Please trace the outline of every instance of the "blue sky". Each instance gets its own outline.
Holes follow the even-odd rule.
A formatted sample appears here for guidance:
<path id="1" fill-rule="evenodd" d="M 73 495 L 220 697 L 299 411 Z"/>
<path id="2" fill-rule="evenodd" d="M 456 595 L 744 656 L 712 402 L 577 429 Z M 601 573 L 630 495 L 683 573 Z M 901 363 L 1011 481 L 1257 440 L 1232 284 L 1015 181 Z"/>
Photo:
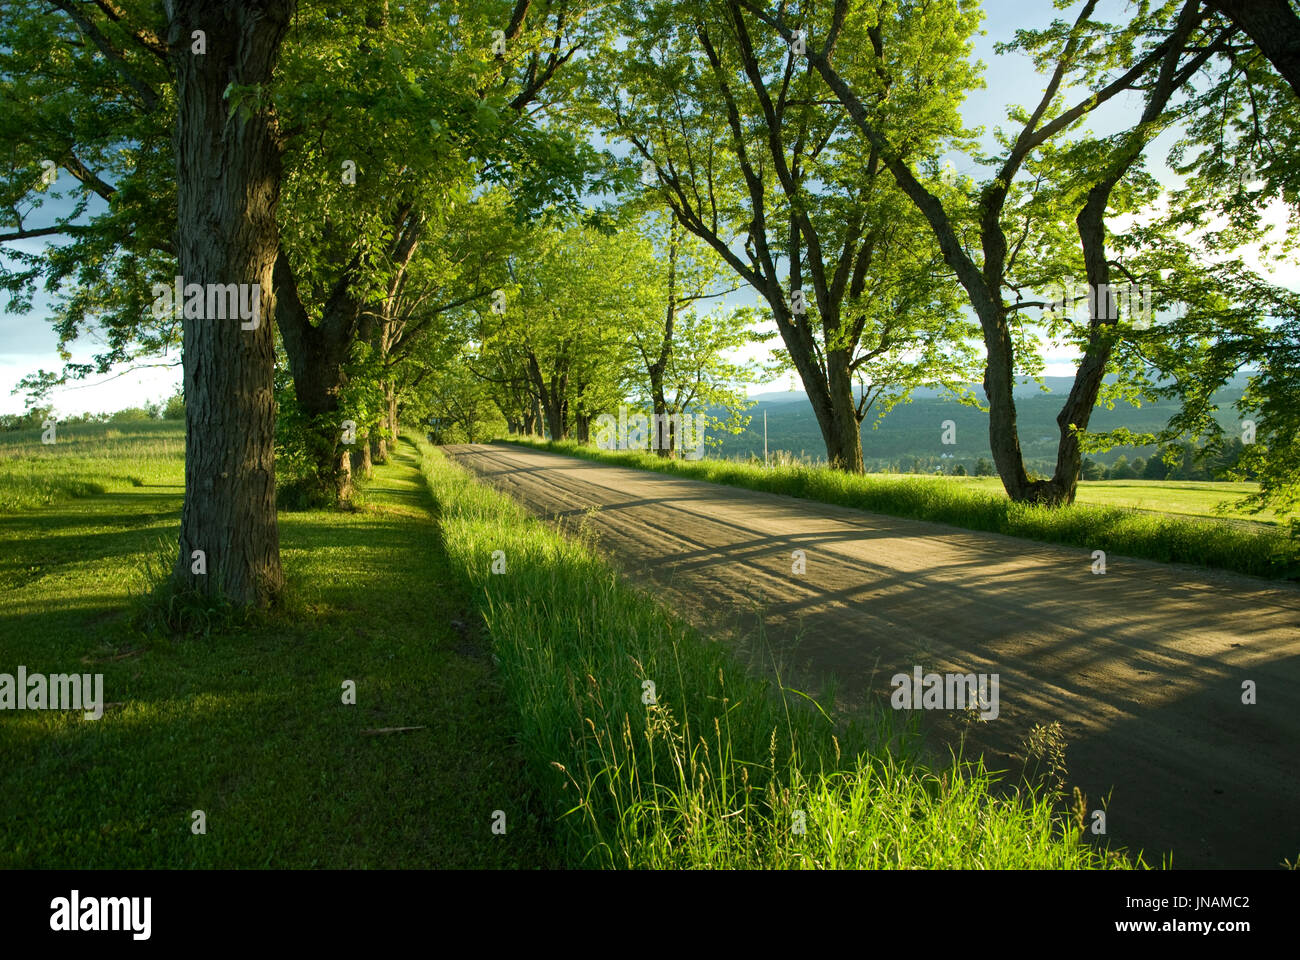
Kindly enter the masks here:
<path id="1" fill-rule="evenodd" d="M 999 56 L 993 49 L 996 43 L 1012 39 L 1017 28 L 1045 26 L 1055 17 L 1073 15 L 1078 3 L 1063 12 L 1056 11 L 1051 0 L 985 0 L 984 34 L 977 39 L 977 56 L 986 63 L 986 88 L 972 92 L 963 111 L 967 126 L 983 126 L 988 134 L 1005 119 L 1007 105 L 1034 101 L 1043 83 L 1026 57 L 1017 54 Z M 59 369 L 62 364 L 56 349 L 56 339 L 39 299 L 35 309 L 23 317 L 0 311 L 0 413 L 20 412 L 24 407 L 23 396 L 10 393 L 21 378 L 40 369 Z M 113 410 L 160 400 L 173 393 L 181 380 L 178 366 L 115 373 L 112 377 L 96 377 L 55 393 L 52 398 L 59 416 L 91 411 Z M 1135 96 L 1121 96 L 1100 111 L 1096 129 L 1105 129 L 1111 122 L 1130 120 L 1137 106 Z M 1070 354 L 1048 352 L 1048 374 L 1073 375 Z M 1160 174 L 1167 143 L 1157 142 L 1150 154 L 1153 172 Z M 74 359 L 85 363 L 96 350 L 93 341 L 74 344 Z M 1124 0 L 1103 2 L 1103 14 L 1117 20 L 1123 17 Z M 1286 275 L 1274 274 L 1274 279 L 1289 286 L 1300 286 L 1300 270 Z M 774 383 L 753 385 L 753 393 L 789 386 L 787 378 Z M 973 164 L 957 162 L 958 171 L 978 175 L 982 172 Z M 29 241 L 27 249 L 40 249 L 45 241 Z M 158 362 L 168 364 L 179 359 L 171 356 Z M 1284 215 L 1278 210 L 1276 217 L 1279 223 Z"/>

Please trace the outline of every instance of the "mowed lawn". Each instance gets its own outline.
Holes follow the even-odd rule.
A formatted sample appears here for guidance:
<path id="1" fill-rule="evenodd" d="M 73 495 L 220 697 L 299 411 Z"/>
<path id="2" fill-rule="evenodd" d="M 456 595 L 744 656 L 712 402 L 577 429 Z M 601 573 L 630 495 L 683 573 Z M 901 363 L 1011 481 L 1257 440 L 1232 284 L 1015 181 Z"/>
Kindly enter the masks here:
<path id="1" fill-rule="evenodd" d="M 552 838 L 526 785 L 515 727 L 463 588 L 450 571 L 428 493 L 408 444 L 376 474 L 357 513 L 280 513 L 282 556 L 294 599 L 287 610 L 183 640 L 132 626 L 132 598 L 172 559 L 182 500 L 183 436 L 176 424 L 60 428 L 55 445 L 42 447 L 37 436 L 0 437 L 0 483 L 9 495 L 0 506 L 0 673 L 103 673 L 107 708 L 98 722 L 67 711 L 0 711 L 0 868 L 116 867 L 543 867 L 556 865 Z M 342 703 L 343 682 L 356 684 L 356 706 Z M 191 832 L 197 810 L 205 814 L 207 834 Z M 505 834 L 492 832 L 496 810 L 504 812 Z M 368 733 L 402 725 L 424 728 L 400 733 Z"/>
<path id="2" fill-rule="evenodd" d="M 1232 507 L 1235 502 L 1258 491 L 1258 483 L 1182 481 L 1118 480 L 1114 481 L 1081 481 L 1078 486 L 1077 501 L 1086 504 L 1129 508 L 1154 512 L 1211 518 L 1231 519 L 1276 525 L 1279 519 L 1271 509 L 1255 514 Z M 950 477 L 945 479 L 957 484 L 993 493 L 1005 493 L 1001 481 L 995 477 Z M 1216 511 L 1221 504 L 1226 508 L 1222 513 Z"/>

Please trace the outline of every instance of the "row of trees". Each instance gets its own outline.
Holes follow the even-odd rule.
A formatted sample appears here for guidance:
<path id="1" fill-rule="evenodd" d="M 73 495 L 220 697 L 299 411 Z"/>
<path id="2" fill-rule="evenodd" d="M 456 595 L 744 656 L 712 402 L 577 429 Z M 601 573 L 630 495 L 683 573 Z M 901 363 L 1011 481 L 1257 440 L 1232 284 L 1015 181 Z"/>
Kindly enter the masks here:
<path id="1" fill-rule="evenodd" d="M 881 347 L 904 339 L 936 382 L 963 367 L 961 305 L 977 317 L 994 464 L 1011 498 L 1050 505 L 1071 502 L 1085 451 L 1122 438 L 1088 436 L 1089 418 L 1100 400 L 1155 396 L 1157 372 L 1171 376 L 1188 409 L 1176 428 L 1214 434 L 1207 393 L 1242 366 L 1257 365 L 1255 411 L 1274 404 L 1261 450 L 1288 464 L 1297 443 L 1285 413 L 1296 406 L 1281 360 L 1297 297 L 1234 263 L 1212 262 L 1187 240 L 1187 230 L 1226 215 L 1226 230 L 1201 230 L 1200 247 L 1223 251 L 1266 239 L 1259 208 L 1274 197 L 1290 202 L 1294 151 L 1277 146 L 1295 117 L 1295 96 L 1234 10 L 1194 0 L 1141 5 L 1127 23 L 1103 22 L 1094 0 L 1045 30 L 1021 30 L 1007 47 L 1030 54 L 1049 78 L 1036 104 L 1011 109 L 994 155 L 984 155 L 960 121 L 959 104 L 980 79 L 970 54 L 980 8 L 969 0 L 928 3 L 791 3 L 774 9 L 756 0 L 653 4 L 630 50 L 596 91 L 605 131 L 628 141 L 657 173 L 660 189 L 679 216 L 766 299 L 790 357 L 812 399 L 833 465 L 860 471 L 862 396 L 849 382 L 870 377 Z M 1060 440 L 1052 477 L 1030 477 L 1021 450 L 1013 391 L 1018 376 L 1041 369 L 1041 348 L 1051 342 L 1073 346 L 1082 359 L 1058 419 Z M 1165 314 L 1157 324 L 1122 310 L 1109 292 L 1122 281 L 1157 289 Z M 1182 133 L 1169 157 L 1185 185 L 1168 191 L 1144 169 L 1153 143 L 1167 129 Z M 1094 293 L 1078 302 L 1056 302 L 1034 295 L 1082 277 Z M 940 162 L 955 152 L 989 168 L 987 179 L 961 178 Z"/>
<path id="2" fill-rule="evenodd" d="M 205 0 L 86 2 L 67 0 L 34 17 L 27 3 L 0 5 L 0 81 L 6 106 L 0 128 L 7 149 L 3 193 L 6 286 L 15 310 L 29 309 L 38 289 L 56 291 L 55 324 L 64 346 L 95 329 L 107 345 L 92 364 L 39 374 L 26 385 L 32 390 L 181 347 L 187 424 L 186 493 L 174 579 L 182 588 L 221 593 L 239 605 L 265 605 L 283 589 L 276 520 L 275 449 L 278 398 L 282 441 L 302 456 L 297 470 L 324 498 L 347 499 L 352 464 L 343 421 L 354 421 L 367 451 L 382 457 L 397 428 L 399 392 L 421 376 L 402 365 L 443 314 L 492 290 L 476 286 L 474 274 L 490 239 L 470 208 L 482 189 L 505 186 L 517 223 L 553 207 L 571 206 L 601 175 L 595 153 L 551 107 L 551 87 L 563 98 L 565 67 L 605 31 L 591 3 L 550 0 L 439 5 L 369 2 L 337 6 L 270 0 L 233 4 Z M 153 284 L 179 275 L 187 285 L 247 284 L 260 291 L 263 322 L 253 327 L 190 315 L 155 316 L 148 294 Z M 196 548 L 207 552 L 211 574 L 194 575 L 189 559 Z M 44 236 L 59 242 L 36 251 L 27 241 Z"/>
<path id="3" fill-rule="evenodd" d="M 593 422 L 601 415 L 615 416 L 628 400 L 669 419 L 705 408 L 728 412 L 714 423 L 737 430 L 745 403 L 742 384 L 755 376 L 750 365 L 727 359 L 755 337 L 746 309 L 701 309 L 729 292 L 715 256 L 683 231 L 670 213 L 635 202 L 608 211 L 607 216 L 515 229 L 506 265 L 506 277 L 487 302 L 481 301 L 442 328 L 443 345 L 424 400 L 434 419 L 465 425 L 491 401 L 512 432 L 545 433 L 554 438 L 592 439 Z M 669 437 L 663 453 L 671 454 L 676 437 Z"/>
<path id="4" fill-rule="evenodd" d="M 1119 480 L 1140 479 L 1157 481 L 1166 480 L 1210 481 L 1256 480 L 1251 459 L 1246 456 L 1249 448 L 1238 438 L 1231 438 L 1225 442 L 1210 446 L 1198 447 L 1188 442 L 1160 451 L 1147 459 L 1138 456 L 1131 462 L 1121 453 L 1109 467 L 1085 458 L 1081 473 L 1082 480 Z"/>
<path id="5" fill-rule="evenodd" d="M 56 417 L 54 408 L 48 405 L 31 407 L 22 414 L 0 414 L 0 432 L 11 432 L 41 429 L 46 422 L 56 419 L 59 425 L 93 424 L 100 423 L 125 423 L 160 420 L 183 420 L 185 415 L 183 397 L 179 392 L 162 402 L 148 403 L 143 407 L 128 407 L 112 412 L 92 413 L 88 411 L 78 415 Z"/>
<path id="6" fill-rule="evenodd" d="M 490 403 L 511 428 L 588 438 L 594 418 L 633 396 L 661 415 L 713 404 L 735 408 L 745 369 L 724 359 L 751 337 L 749 312 L 707 308 L 732 287 L 747 285 L 780 336 L 782 360 L 803 380 L 834 467 L 862 471 L 860 424 L 922 382 L 961 387 L 982 372 L 994 465 L 1011 498 L 1052 505 L 1072 501 L 1085 451 L 1161 438 L 1087 431 L 1096 403 L 1172 392 L 1185 402 L 1170 431 L 1217 438 L 1210 395 L 1240 368 L 1257 370 L 1242 405 L 1261 425 L 1250 452 L 1266 498 L 1292 498 L 1300 475 L 1300 408 L 1288 374 L 1300 350 L 1300 302 L 1236 262 L 1211 255 L 1268 239 L 1261 206 L 1294 198 L 1296 92 L 1280 36 L 1300 23 L 1284 2 L 1266 30 L 1245 5 L 1178 0 L 1139 5 L 1124 23 L 1103 22 L 1093 0 L 1042 31 L 1021 30 L 1009 47 L 1033 56 L 1048 79 L 1035 102 L 1011 109 L 992 156 L 962 124 L 961 102 L 982 80 L 971 47 L 982 14 L 975 0 L 797 0 L 772 9 L 758 0 L 469 0 L 449 6 L 372 0 L 344 6 L 202 0 L 52 0 L 47 15 L 0 3 L 0 91 L 3 95 L 3 285 L 20 311 L 42 290 L 56 292 L 55 323 L 64 347 L 93 328 L 107 345 L 92 364 L 36 375 L 26 385 L 37 394 L 64 380 L 182 348 L 187 432 L 187 489 L 175 578 L 181 585 L 263 605 L 280 592 L 275 459 L 316 499 L 347 500 L 354 470 L 386 456 L 402 413 L 452 422 Z M 1031 477 L 1020 450 L 1013 387 L 1051 344 L 1073 346 L 1083 359 L 1058 419 L 1060 438 L 1053 476 Z M 250 325 L 150 309 L 148 290 L 179 275 L 187 285 L 255 284 L 265 322 Z M 1121 279 L 1160 291 L 1156 323 L 1131 315 L 1104 294 Z M 1182 183 L 1165 189 L 1145 168 L 1162 132 L 1178 134 L 1168 157 Z M 1039 294 L 1077 278 L 1103 294 L 1060 303 Z M 956 156 L 989 170 L 984 178 L 957 175 L 943 160 Z M 216 559 L 206 580 L 190 573 L 192 549 Z"/>

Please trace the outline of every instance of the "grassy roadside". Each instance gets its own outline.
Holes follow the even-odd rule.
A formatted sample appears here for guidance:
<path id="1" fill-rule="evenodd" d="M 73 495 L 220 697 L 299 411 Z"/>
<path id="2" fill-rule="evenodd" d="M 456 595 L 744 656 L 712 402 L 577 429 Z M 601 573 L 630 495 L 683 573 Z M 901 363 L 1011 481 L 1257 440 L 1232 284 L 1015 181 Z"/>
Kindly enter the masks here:
<path id="1" fill-rule="evenodd" d="M 513 437 L 507 442 L 620 466 L 649 470 L 710 482 L 773 493 L 895 516 L 950 524 L 955 526 L 1162 562 L 1173 562 L 1223 569 L 1260 577 L 1285 578 L 1300 576 L 1300 546 L 1284 528 L 1163 514 L 1112 506 L 1077 503 L 1057 510 L 1015 503 L 998 493 L 938 478 L 884 478 L 871 475 L 856 475 L 798 465 L 768 468 L 728 461 L 665 459 L 649 453 L 606 451 L 571 441 L 550 442 Z"/>
<path id="2" fill-rule="evenodd" d="M 968 764 L 928 767 L 889 711 L 848 720 L 828 716 L 798 693 L 747 675 L 725 651 L 707 643 L 621 579 L 577 537 L 562 537 L 421 441 L 424 474 L 437 501 L 446 548 L 456 575 L 469 582 L 491 633 L 507 697 L 519 716 L 521 744 L 546 808 L 559 817 L 566 860 L 589 866 L 647 868 L 951 867 L 962 868 L 1083 868 L 1132 865 L 1119 855 L 1105 856 L 1082 841 L 1079 830 L 1053 816 L 1050 796 L 1024 791 L 1000 796 L 983 768 Z"/>
<path id="3" fill-rule="evenodd" d="M 130 590 L 144 586 L 138 570 L 174 547 L 184 475 L 180 446 L 169 452 L 151 430 L 124 429 L 122 437 L 100 437 L 107 492 L 0 515 L 0 672 L 103 672 L 107 710 L 98 722 L 56 711 L 3 711 L 0 720 L 0 868 L 341 868 L 542 867 L 558 865 L 552 836 L 526 783 L 512 718 L 487 650 L 474 635 L 468 600 L 442 549 L 429 495 L 406 445 L 367 490 L 365 511 L 281 513 L 282 558 L 296 598 L 292 609 L 196 640 L 146 636 L 129 625 Z M 76 477 L 83 451 L 56 446 L 33 455 L 70 458 L 51 473 Z M 342 681 L 356 681 L 356 706 L 342 704 Z M 207 835 L 191 833 L 193 810 L 206 813 Z M 410 732 L 368 735 L 367 729 L 421 725 Z M 506 835 L 492 834 L 493 812 L 505 812 Z M 41 486 L 39 464 L 22 468 Z"/>

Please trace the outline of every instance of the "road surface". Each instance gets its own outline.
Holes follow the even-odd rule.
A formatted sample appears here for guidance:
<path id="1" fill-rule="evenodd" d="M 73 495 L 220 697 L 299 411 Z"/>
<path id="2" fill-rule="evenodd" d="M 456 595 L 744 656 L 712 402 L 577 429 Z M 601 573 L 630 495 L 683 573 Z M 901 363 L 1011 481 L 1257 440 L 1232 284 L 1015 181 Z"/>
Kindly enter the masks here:
<path id="1" fill-rule="evenodd" d="M 585 522 L 601 550 L 630 578 L 666 597 L 686 619 L 735 641 L 737 655 L 798 677 L 834 675 L 839 697 L 848 704 L 891 691 L 890 678 L 920 665 L 927 671 L 999 675 L 998 718 L 964 726 L 993 769 L 1014 769 L 1031 727 L 1059 720 L 1067 743 L 1068 782 L 1085 791 L 1088 811 L 1106 805 L 1107 838 L 1157 864 L 1170 852 L 1176 867 L 1274 867 L 1300 856 L 1300 588 L 1216 571 L 1108 556 L 1105 575 L 1094 574 L 1091 550 L 1056 546 L 634 470 L 506 445 L 444 446 L 449 456 L 545 519 L 572 528 Z M 932 729 L 955 738 L 955 715 L 947 714 Z M 1243 682 L 1253 681 L 1257 703 L 1243 704 Z M 795 550 L 804 551 L 806 570 L 795 574 Z M 761 622 L 762 644 L 752 639 Z"/>

